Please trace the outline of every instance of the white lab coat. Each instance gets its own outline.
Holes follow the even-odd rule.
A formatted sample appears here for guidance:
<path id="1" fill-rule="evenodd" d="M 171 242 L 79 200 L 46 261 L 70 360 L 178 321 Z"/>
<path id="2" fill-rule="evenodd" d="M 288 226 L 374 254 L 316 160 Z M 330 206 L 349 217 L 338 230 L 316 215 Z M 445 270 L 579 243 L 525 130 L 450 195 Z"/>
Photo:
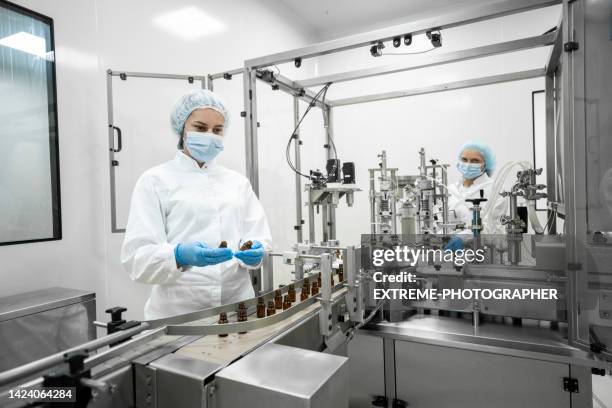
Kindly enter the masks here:
<path id="1" fill-rule="evenodd" d="M 463 179 L 451 185 L 448 190 L 449 194 L 448 207 L 449 205 L 449 218 L 450 222 L 461 222 L 465 224 L 464 234 L 471 234 L 470 228 L 472 223 L 472 203 L 466 202 L 466 199 L 480 198 L 480 190 L 484 190 L 484 196 L 488 201 L 481 203 L 481 215 L 489 206 L 494 205 L 491 220 L 492 225 L 483 224 L 483 234 L 496 234 L 503 233 L 503 228 L 500 220 L 502 215 L 506 214 L 507 204 L 507 199 L 500 197 L 490 197 L 490 193 L 493 186 L 494 180 L 485 173 L 476 179 L 470 187 L 463 186 Z"/>
<path id="2" fill-rule="evenodd" d="M 120 259 L 133 281 L 154 285 L 145 307 L 145 319 L 157 319 L 242 300 L 253 297 L 254 293 L 248 272 L 236 258 L 221 264 L 204 267 L 177 268 L 174 252 L 176 244 L 200 241 L 217 248 L 222 240 L 227 241 L 228 247 L 237 251 L 241 243 L 250 240 L 259 240 L 267 250 L 272 244 L 270 231 L 265 213 L 248 180 L 244 176 L 213 161 L 201 168 L 196 161 L 179 151 L 174 159 L 146 171 L 138 180 L 133 191 L 130 212 Z"/>

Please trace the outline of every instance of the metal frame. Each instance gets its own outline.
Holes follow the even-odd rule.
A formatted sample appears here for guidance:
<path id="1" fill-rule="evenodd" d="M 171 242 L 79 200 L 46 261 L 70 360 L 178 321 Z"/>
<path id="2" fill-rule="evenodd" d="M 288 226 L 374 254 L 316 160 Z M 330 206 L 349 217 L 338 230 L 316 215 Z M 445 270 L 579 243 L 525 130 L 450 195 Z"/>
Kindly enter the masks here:
<path id="1" fill-rule="evenodd" d="M 585 1 L 563 0 L 563 44 L 577 43 L 578 47 L 561 52 L 561 69 L 562 89 L 561 104 L 563 116 L 562 138 L 564 157 L 563 180 L 565 212 L 566 248 L 566 271 L 568 278 L 567 288 L 568 304 L 568 336 L 570 344 L 589 350 L 591 346 L 589 322 L 588 304 L 589 298 L 588 275 L 589 256 L 586 249 L 590 242 L 587 212 L 587 179 L 586 90 L 585 74 L 586 70 L 586 10 Z M 600 355 L 612 361 L 612 350 L 602 350 Z"/>
<path id="2" fill-rule="evenodd" d="M 414 35 L 424 33 L 430 30 L 441 30 L 522 12 L 558 4 L 561 0 L 505 0 L 491 4 L 466 6 L 457 11 L 448 14 L 431 17 L 416 21 L 329 41 L 323 42 L 306 47 L 248 60 L 244 63 L 248 69 L 255 69 L 292 61 L 298 58 L 305 59 L 361 47 L 381 41 L 389 41 L 395 37 L 410 33 Z"/>
<path id="3" fill-rule="evenodd" d="M 406 63 L 397 63 L 379 67 L 363 69 L 336 74 L 326 75 L 304 80 L 297 81 L 297 84 L 305 88 L 321 85 L 323 85 L 329 82 L 336 83 L 396 73 L 425 68 L 441 64 L 446 64 L 470 60 L 478 58 L 519 51 L 530 49 L 538 47 L 551 45 L 555 43 L 556 33 L 552 32 L 539 36 L 531 37 L 462 50 L 440 54 L 425 56 L 416 64 L 406 65 Z"/>
<path id="4" fill-rule="evenodd" d="M 462 11 L 313 45 L 245 61 L 245 95 L 247 160 L 247 173 L 256 192 L 258 191 L 256 89 L 257 72 L 265 67 L 294 60 L 317 57 L 373 44 L 409 33 L 416 34 L 435 29 L 442 29 L 563 3 L 563 14 L 557 31 L 534 37 L 428 57 L 418 65 L 406 66 L 395 64 L 377 68 L 356 70 L 293 82 L 282 78 L 283 85 L 279 89 L 304 98 L 304 89 L 325 83 L 349 81 L 522 50 L 534 47 L 552 45 L 546 66 L 538 69 L 472 79 L 414 89 L 326 101 L 325 106 L 320 106 L 329 116 L 334 107 L 500 83 L 544 76 L 546 97 L 548 189 L 556 208 L 566 220 L 566 229 L 569 236 L 567 251 L 567 279 L 569 338 L 572 345 L 588 348 L 588 322 L 579 311 L 582 294 L 586 291 L 586 279 L 581 279 L 579 275 L 586 262 L 586 253 L 583 245 L 587 238 L 585 177 L 586 169 L 574 166 L 585 156 L 584 118 L 584 50 L 579 49 L 571 53 L 563 52 L 563 44 L 584 36 L 584 4 L 580 1 L 565 0 L 561 1 L 531 0 L 509 1 L 505 0 L 491 5 L 466 7 Z M 562 104 L 563 130 L 562 140 L 557 140 L 555 132 L 555 89 L 559 84 L 556 79 L 558 66 L 563 66 L 561 74 L 563 94 Z M 562 192 L 557 191 L 557 182 L 554 177 L 558 168 L 558 157 L 554 156 L 559 143 L 565 144 Z M 296 220 L 301 224 L 301 182 L 296 180 Z M 295 147 L 296 162 L 299 162 L 299 147 Z M 327 129 L 329 135 L 333 132 L 331 121 Z M 302 233 L 298 228 L 298 238 L 301 242 Z M 296 118 L 298 113 L 297 107 L 294 111 Z"/>
<path id="5" fill-rule="evenodd" d="M 259 194 L 259 184 L 257 142 L 257 109 L 256 80 L 267 67 L 278 64 L 326 55 L 366 46 L 407 34 L 418 34 L 433 30 L 440 30 L 553 5 L 560 4 L 562 0 L 503 0 L 493 4 L 469 6 L 448 14 L 320 43 L 301 48 L 247 60 L 242 71 L 244 77 L 246 168 L 248 177 L 256 194 Z M 269 84 L 298 98 L 311 102 L 314 95 L 308 88 L 327 83 L 349 81 L 473 59 L 539 47 L 553 45 L 551 56 L 560 55 L 561 44 L 557 30 L 537 36 L 442 54 L 425 57 L 419 64 L 406 65 L 394 64 L 376 68 L 356 70 L 297 81 L 292 81 L 280 76 L 271 79 L 269 74 L 266 79 Z M 326 128 L 328 141 L 333 132 L 333 125 L 331 119 L 334 107 L 358 103 L 362 103 L 507 82 L 545 76 L 548 70 L 555 69 L 550 62 L 548 66 L 537 69 L 466 80 L 408 90 L 346 98 L 333 101 L 326 99 L 325 104 L 316 104 L 323 109 L 327 119 Z M 296 230 L 298 242 L 302 242 L 303 234 L 301 228 L 301 185 L 300 176 L 296 176 Z M 335 214 L 328 213 L 323 216 L 328 218 L 333 237 Z M 300 148 L 296 145 L 295 160 L 299 164 Z M 214 79 L 223 77 L 223 73 L 209 76 L 209 83 Z M 294 104 L 294 115 L 296 119 L 299 112 L 298 107 Z M 309 208 L 309 218 L 314 218 L 314 212 Z M 226 73 L 239 73 L 241 70 L 233 70 Z M 314 239 L 313 231 L 310 231 L 309 238 Z M 309 220 L 309 224 L 313 226 L 313 221 Z"/>
<path id="6" fill-rule="evenodd" d="M 123 81 L 130 77 L 142 78 L 159 79 L 186 80 L 193 84 L 196 81 L 201 81 L 202 88 L 206 88 L 207 76 L 199 75 L 153 73 L 137 72 L 115 71 L 109 68 L 106 73 L 107 102 L 108 120 L 109 163 L 110 183 L 111 233 L 121 233 L 125 232 L 125 228 L 118 228 L 117 223 L 116 198 L 116 186 L 115 167 L 119 166 L 119 162 L 114 155 L 122 150 L 122 140 L 121 129 L 115 125 L 114 121 L 113 100 L 113 77 L 120 77 Z M 117 132 L 117 145 L 115 145 L 115 132 Z"/>
<path id="7" fill-rule="evenodd" d="M 478 78 L 433 85 L 409 90 L 397 91 L 339 99 L 328 102 L 334 107 L 399 98 L 448 91 L 489 85 L 541 77 L 545 76 L 545 68 L 536 69 L 509 73 Z"/>

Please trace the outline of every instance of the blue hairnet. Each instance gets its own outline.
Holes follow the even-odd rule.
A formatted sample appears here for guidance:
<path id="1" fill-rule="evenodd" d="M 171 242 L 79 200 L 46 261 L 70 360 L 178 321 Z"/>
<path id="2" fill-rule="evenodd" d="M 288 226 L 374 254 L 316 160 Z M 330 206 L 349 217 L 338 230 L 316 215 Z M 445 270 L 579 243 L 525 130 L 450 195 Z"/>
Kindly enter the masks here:
<path id="1" fill-rule="evenodd" d="M 204 89 L 193 89 L 178 99 L 172 110 L 171 117 L 171 125 L 173 130 L 179 137 L 179 149 L 182 145 L 182 136 L 185 123 L 190 114 L 195 110 L 201 108 L 210 108 L 222 114 L 224 118 L 224 129 L 229 126 L 230 115 L 224 103 L 219 96 L 211 91 Z"/>
<path id="2" fill-rule="evenodd" d="M 476 150 L 481 154 L 484 159 L 485 165 L 485 169 L 484 169 L 488 176 L 492 176 L 494 172 L 496 165 L 496 160 L 495 156 L 493 152 L 489 146 L 483 143 L 478 141 L 470 140 L 463 144 L 459 151 L 458 158 L 460 161 L 462 153 L 466 150 Z"/>

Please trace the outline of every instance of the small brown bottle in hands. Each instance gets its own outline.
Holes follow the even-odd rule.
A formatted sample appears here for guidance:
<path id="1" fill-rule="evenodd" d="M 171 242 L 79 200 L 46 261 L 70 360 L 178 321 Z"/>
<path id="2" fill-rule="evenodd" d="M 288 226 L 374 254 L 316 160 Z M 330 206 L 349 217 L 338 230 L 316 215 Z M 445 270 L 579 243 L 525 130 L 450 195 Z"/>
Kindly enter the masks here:
<path id="1" fill-rule="evenodd" d="M 243 244 L 240 248 L 241 251 L 248 250 L 252 248 L 253 242 L 250 240 L 249 240 L 244 243 Z"/>
<path id="2" fill-rule="evenodd" d="M 227 248 L 228 246 L 228 245 L 227 241 L 223 240 L 223 242 L 222 240 L 219 246 L 219 248 Z"/>

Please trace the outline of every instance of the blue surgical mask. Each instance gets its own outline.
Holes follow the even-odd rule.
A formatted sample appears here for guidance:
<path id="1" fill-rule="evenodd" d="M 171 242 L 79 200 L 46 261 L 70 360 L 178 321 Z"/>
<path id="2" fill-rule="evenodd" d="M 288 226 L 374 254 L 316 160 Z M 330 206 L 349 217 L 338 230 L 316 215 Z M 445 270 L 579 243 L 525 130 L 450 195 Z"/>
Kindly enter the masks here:
<path id="1" fill-rule="evenodd" d="M 193 158 L 199 162 L 207 163 L 214 159 L 223 149 L 223 139 L 222 137 L 209 132 L 190 132 L 192 131 L 186 133 L 186 147 Z"/>
<path id="2" fill-rule="evenodd" d="M 482 169 L 482 165 L 477 163 L 470 163 L 458 162 L 456 166 L 458 170 L 463 176 L 466 179 L 475 179 L 479 177 L 483 173 Z"/>

